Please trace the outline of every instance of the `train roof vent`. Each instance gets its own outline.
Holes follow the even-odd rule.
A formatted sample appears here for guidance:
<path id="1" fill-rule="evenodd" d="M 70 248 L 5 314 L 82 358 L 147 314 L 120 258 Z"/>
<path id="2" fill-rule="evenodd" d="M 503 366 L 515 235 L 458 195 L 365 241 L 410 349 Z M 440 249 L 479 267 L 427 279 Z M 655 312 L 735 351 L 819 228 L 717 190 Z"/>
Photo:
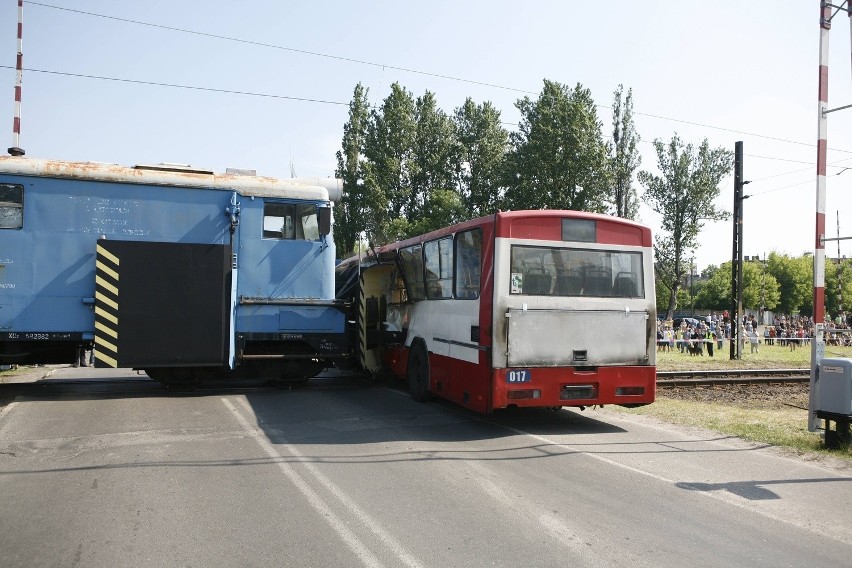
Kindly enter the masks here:
<path id="1" fill-rule="evenodd" d="M 232 168 L 226 168 L 226 174 L 236 175 L 241 176 L 257 176 L 257 171 L 252 169 Z"/>
<path id="2" fill-rule="evenodd" d="M 164 163 L 151 165 L 139 164 L 132 167 L 135 169 L 170 172 L 205 174 L 213 175 L 214 171 L 198 168 L 194 168 L 188 164 Z"/>

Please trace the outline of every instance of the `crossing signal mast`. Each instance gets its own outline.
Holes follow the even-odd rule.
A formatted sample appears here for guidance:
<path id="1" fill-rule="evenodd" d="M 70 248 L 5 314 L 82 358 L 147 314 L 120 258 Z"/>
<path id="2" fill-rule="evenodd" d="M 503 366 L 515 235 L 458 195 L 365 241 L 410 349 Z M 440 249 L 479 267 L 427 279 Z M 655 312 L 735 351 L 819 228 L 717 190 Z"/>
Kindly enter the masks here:
<path id="1" fill-rule="evenodd" d="M 827 108 L 828 92 L 829 34 L 833 18 L 841 11 L 846 12 L 850 23 L 850 30 L 852 34 L 852 0 L 845 0 L 838 7 L 824 0 L 820 0 L 820 37 L 819 60 L 818 119 L 815 249 L 813 258 L 814 292 L 813 299 L 814 339 L 812 343 L 808 431 L 815 431 L 819 429 L 822 420 L 817 416 L 817 381 L 819 377 L 819 366 L 825 354 L 825 243 L 834 239 L 825 238 L 826 228 L 826 183 L 827 149 L 827 115 L 836 111 L 852 108 L 852 104 L 832 109 Z"/>
<path id="2" fill-rule="evenodd" d="M 22 38 L 23 16 L 23 0 L 18 0 L 17 48 L 15 94 L 13 128 L 13 139 L 12 146 L 7 150 L 10 155 L 15 156 L 21 156 L 26 153 L 20 146 L 21 106 L 22 74 L 23 70 L 22 59 Z"/>

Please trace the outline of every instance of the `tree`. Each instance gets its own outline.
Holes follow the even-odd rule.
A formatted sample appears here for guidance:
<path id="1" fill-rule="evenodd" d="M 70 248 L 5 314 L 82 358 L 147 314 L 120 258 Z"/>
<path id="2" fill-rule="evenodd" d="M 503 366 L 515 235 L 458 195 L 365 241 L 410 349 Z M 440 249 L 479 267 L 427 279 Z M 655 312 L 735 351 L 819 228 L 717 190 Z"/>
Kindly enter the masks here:
<path id="1" fill-rule="evenodd" d="M 521 114 L 518 130 L 510 135 L 512 149 L 508 181 L 507 202 L 512 209 L 571 209 L 604 213 L 609 192 L 606 149 L 601 132 L 601 126 L 590 91 L 579 84 L 573 89 L 555 82 L 545 80 L 543 89 L 535 102 L 528 97 L 517 101 L 516 106 Z"/>
<path id="2" fill-rule="evenodd" d="M 639 203 L 636 190 L 633 184 L 633 176 L 641 162 L 641 156 L 637 148 L 640 138 L 636 132 L 633 117 L 633 108 L 632 89 L 628 89 L 626 97 L 622 104 L 623 86 L 621 83 L 615 91 L 612 111 L 613 139 L 612 143 L 607 145 L 609 170 L 612 181 L 612 194 L 611 198 L 616 216 L 631 219 L 637 219 Z"/>
<path id="3" fill-rule="evenodd" d="M 426 91 L 423 96 L 416 98 L 414 114 L 415 126 L 410 168 L 411 199 L 407 209 L 408 222 L 410 229 L 402 236 L 407 237 L 426 232 L 461 221 L 464 217 L 461 201 L 455 193 L 455 174 L 457 159 L 455 153 L 457 149 L 455 127 L 451 119 L 437 106 L 437 102 L 433 93 Z"/>
<path id="4" fill-rule="evenodd" d="M 471 98 L 467 98 L 463 106 L 456 109 L 453 117 L 457 136 L 457 154 L 456 173 L 458 190 L 468 219 L 493 213 L 501 206 L 503 182 L 509 134 L 500 124 L 500 113 L 489 101 L 479 105 L 475 104 Z"/>
<path id="5" fill-rule="evenodd" d="M 812 312 L 813 300 L 813 271 L 812 258 L 803 256 L 796 258 L 772 252 L 767 259 L 767 271 L 778 281 L 780 288 L 780 299 L 777 310 L 785 314 L 793 314 L 801 311 Z"/>
<path id="6" fill-rule="evenodd" d="M 852 313 L 852 261 L 848 260 L 844 258 L 837 263 L 830 261 L 826 262 L 825 273 L 825 303 L 827 311 L 835 316 L 842 312 Z M 839 284 L 842 284 L 842 290 L 839 290 Z"/>
<path id="7" fill-rule="evenodd" d="M 655 236 L 656 269 L 663 284 L 669 291 L 669 301 L 666 313 L 668 318 L 672 317 L 677 304 L 677 296 L 687 265 L 685 259 L 690 258 L 698 244 L 698 237 L 705 222 L 728 219 L 728 212 L 716 208 L 714 201 L 720 193 L 719 183 L 732 169 L 733 153 L 722 148 L 711 149 L 706 138 L 696 152 L 691 144 L 685 145 L 675 133 L 668 146 L 658 139 L 654 141 L 658 159 L 659 176 L 643 170 L 637 177 L 646 190 L 643 199 L 662 219 L 661 229 Z"/>
<path id="8" fill-rule="evenodd" d="M 402 236 L 398 231 L 405 230 L 413 202 L 411 182 L 412 150 L 416 128 L 415 119 L 415 104 L 411 93 L 397 83 L 393 83 L 388 96 L 379 109 L 371 111 L 365 140 L 364 153 L 366 160 L 364 164 L 364 191 L 369 214 L 366 226 L 371 244 L 384 244 Z"/>
<path id="9" fill-rule="evenodd" d="M 745 308 L 756 310 L 763 306 L 772 311 L 779 303 L 781 295 L 779 282 L 765 268 L 761 262 L 749 262 L 743 263 L 743 304 Z M 715 270 L 696 296 L 696 305 L 706 309 L 719 310 L 730 309 L 732 302 L 731 275 L 731 262 L 725 262 L 719 269 Z"/>
<path id="10" fill-rule="evenodd" d="M 349 107 L 349 119 L 344 125 L 342 148 L 336 153 L 337 167 L 335 175 L 343 180 L 343 189 L 340 201 L 335 204 L 334 211 L 335 222 L 334 237 L 338 257 L 345 257 L 352 253 L 360 233 L 366 229 L 367 204 L 364 194 L 362 160 L 369 115 L 368 91 L 359 82 L 355 88 Z"/>

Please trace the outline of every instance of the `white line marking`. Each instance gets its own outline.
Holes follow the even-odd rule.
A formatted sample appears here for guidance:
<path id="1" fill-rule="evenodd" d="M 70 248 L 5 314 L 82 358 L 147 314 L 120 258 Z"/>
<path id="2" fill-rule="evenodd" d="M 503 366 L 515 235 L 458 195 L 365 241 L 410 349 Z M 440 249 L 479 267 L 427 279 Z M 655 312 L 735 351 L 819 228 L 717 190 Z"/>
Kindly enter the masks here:
<path id="1" fill-rule="evenodd" d="M 281 456 L 270 442 L 225 398 L 220 399 L 244 429 L 257 443 L 266 454 L 276 462 L 279 468 L 290 480 L 302 494 L 310 504 L 341 538 L 358 557 L 365 566 L 381 568 L 383 565 L 358 538 L 355 534 L 346 527 L 344 521 L 334 513 L 322 499 L 302 478 L 291 466 L 281 460 Z"/>
<path id="2" fill-rule="evenodd" d="M 0 420 L 2 420 L 5 416 L 8 413 L 16 406 L 18 401 L 21 397 L 17 397 L 14 402 L 9 403 L 1 412 L 0 410 Z"/>
<path id="3" fill-rule="evenodd" d="M 222 398 L 222 402 L 231 411 L 235 418 L 260 446 L 269 457 L 275 460 L 280 469 L 294 484 L 308 501 L 327 521 L 338 534 L 357 555 L 366 566 L 382 566 L 380 560 L 368 550 L 365 544 L 345 526 L 345 522 L 333 512 L 330 508 L 296 471 L 294 467 L 281 459 L 282 455 L 263 433 L 235 408 L 229 400 Z M 282 443 L 284 450 L 301 462 L 298 464 L 309 471 L 311 479 L 317 481 L 331 493 L 363 524 L 368 528 L 407 566 L 414 568 L 422 568 L 422 564 L 412 555 L 390 534 L 382 528 L 380 524 L 359 507 L 338 487 L 326 477 L 313 465 L 305 461 L 303 455 L 290 443 Z M 247 412 L 252 412 L 247 402 L 243 399 L 236 399 Z"/>
<path id="4" fill-rule="evenodd" d="M 805 522 L 797 522 L 750 506 L 737 500 L 733 497 L 723 493 L 700 491 L 694 491 L 693 494 L 709 498 L 758 514 L 775 521 L 814 533 L 821 536 L 830 538 L 836 541 L 848 544 L 852 543 L 852 539 L 845 539 L 829 534 L 817 527 L 810 526 Z M 497 424 L 486 421 L 487 423 L 504 428 L 517 434 L 530 437 L 539 441 L 577 453 L 625 470 L 669 484 L 677 486 L 680 482 L 643 470 L 618 462 L 606 457 L 564 444 L 556 442 L 547 438 L 509 426 Z"/>

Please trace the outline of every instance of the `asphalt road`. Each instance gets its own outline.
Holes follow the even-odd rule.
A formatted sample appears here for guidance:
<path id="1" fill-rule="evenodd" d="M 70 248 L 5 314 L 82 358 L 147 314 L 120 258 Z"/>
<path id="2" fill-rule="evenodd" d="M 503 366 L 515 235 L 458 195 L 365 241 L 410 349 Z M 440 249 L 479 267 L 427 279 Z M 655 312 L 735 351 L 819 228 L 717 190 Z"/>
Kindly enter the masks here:
<path id="1" fill-rule="evenodd" d="M 774 451 L 717 435 L 688 432 L 604 410 L 505 412 L 483 417 L 441 402 L 415 403 L 401 389 L 338 378 L 315 379 L 303 390 L 286 391 L 267 388 L 213 389 L 184 394 L 168 392 L 134 374 L 117 373 L 114 385 L 87 382 L 28 392 L 0 410 L 0 566 L 299 566 L 334 567 L 375 566 L 547 566 L 714 567 L 849 566 L 852 558 L 852 474 L 786 457 Z M 42 382 L 107 378 L 108 371 L 59 368 Z"/>

